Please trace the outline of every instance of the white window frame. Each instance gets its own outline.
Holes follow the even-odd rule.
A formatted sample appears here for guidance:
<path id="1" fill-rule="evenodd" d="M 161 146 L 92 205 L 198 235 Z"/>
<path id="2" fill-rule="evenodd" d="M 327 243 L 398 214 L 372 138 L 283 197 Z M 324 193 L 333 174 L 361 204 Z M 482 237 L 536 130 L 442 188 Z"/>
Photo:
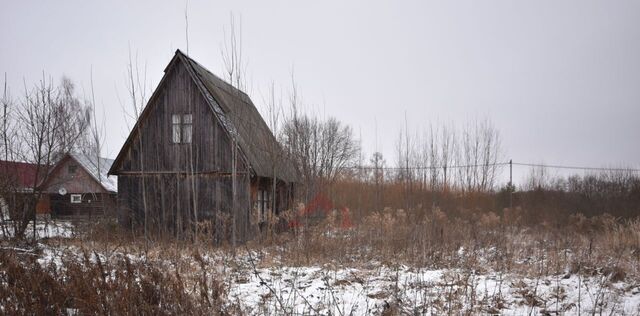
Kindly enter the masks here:
<path id="1" fill-rule="evenodd" d="M 78 204 L 82 203 L 82 195 L 80 194 L 70 194 L 70 203 L 74 204 Z"/>
<path id="2" fill-rule="evenodd" d="M 191 143 L 193 134 L 192 135 L 193 129 L 193 118 L 192 114 L 184 114 L 182 117 L 182 143 Z"/>
<path id="3" fill-rule="evenodd" d="M 171 127 L 172 125 L 171 133 L 172 131 L 171 138 L 171 142 L 175 144 L 179 144 L 181 141 L 181 136 L 182 138 L 181 131 L 181 116 L 178 114 L 173 114 L 171 117 Z"/>
<path id="4" fill-rule="evenodd" d="M 174 144 L 179 144 L 181 143 L 188 144 L 192 142 L 193 132 L 193 114 L 171 114 L 171 142 Z"/>

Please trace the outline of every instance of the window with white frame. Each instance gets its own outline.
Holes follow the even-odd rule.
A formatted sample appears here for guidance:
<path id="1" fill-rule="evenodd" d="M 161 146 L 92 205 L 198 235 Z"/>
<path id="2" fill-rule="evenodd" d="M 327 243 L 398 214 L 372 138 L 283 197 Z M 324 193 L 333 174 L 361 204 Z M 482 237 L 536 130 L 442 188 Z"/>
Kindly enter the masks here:
<path id="1" fill-rule="evenodd" d="M 176 114 L 172 114 L 172 143 L 176 144 L 183 143 L 192 143 L 192 131 L 193 119 L 192 114 L 182 114 L 184 115 Z"/>
<path id="2" fill-rule="evenodd" d="M 182 116 L 182 142 L 185 143 L 191 143 L 192 141 L 192 115 L 190 114 L 186 114 Z"/>
<path id="3" fill-rule="evenodd" d="M 181 129 L 180 127 L 181 119 L 180 115 L 176 114 L 172 115 L 172 142 L 175 143 L 180 143 L 181 139 Z"/>
<path id="4" fill-rule="evenodd" d="M 71 194 L 70 197 L 70 202 L 76 204 L 81 203 L 82 201 L 82 195 L 80 194 Z"/>

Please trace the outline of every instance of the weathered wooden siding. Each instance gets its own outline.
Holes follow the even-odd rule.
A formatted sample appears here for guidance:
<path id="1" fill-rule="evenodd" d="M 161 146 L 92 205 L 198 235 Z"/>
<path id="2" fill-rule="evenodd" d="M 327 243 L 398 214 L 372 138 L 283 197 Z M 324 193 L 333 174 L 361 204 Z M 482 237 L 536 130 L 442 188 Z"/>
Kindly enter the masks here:
<path id="1" fill-rule="evenodd" d="M 192 224 L 196 221 L 207 221 L 212 224 L 215 231 L 214 239 L 218 241 L 231 238 L 232 202 L 232 184 L 231 177 L 216 177 L 205 175 L 162 174 L 149 174 L 142 176 L 120 176 L 119 181 L 119 187 L 118 202 L 121 209 L 120 222 L 132 224 L 136 227 L 143 227 L 145 223 L 144 218 L 145 202 L 147 213 L 147 229 L 156 232 L 170 232 L 178 237 L 182 237 L 194 230 Z M 249 183 L 247 177 L 242 175 L 237 177 L 237 198 L 236 227 L 238 240 L 247 240 L 251 234 L 251 225 L 249 215 Z M 143 180 L 145 186 L 143 195 Z"/>
<path id="2" fill-rule="evenodd" d="M 81 196 L 81 203 L 71 203 L 70 194 L 60 195 L 56 193 L 53 193 L 48 196 L 50 203 L 51 215 L 52 217 L 75 216 L 98 217 L 107 217 L 116 218 L 116 194 L 100 193 L 83 193 Z"/>
<path id="3" fill-rule="evenodd" d="M 229 138 L 181 62 L 177 62 L 168 68 L 166 77 L 147 107 L 151 107 L 147 117 L 141 119 L 139 128 L 116 173 L 118 177 L 118 202 L 120 211 L 119 218 L 122 223 L 128 223 L 139 228 L 146 226 L 148 230 L 164 232 L 169 231 L 179 237 L 191 232 L 196 221 L 210 220 L 215 227 L 216 234 L 212 238 L 230 238 L 231 219 L 235 218 L 238 240 L 247 240 L 252 235 L 249 215 L 251 206 L 248 169 L 243 159 L 237 158 L 237 209 L 232 213 L 232 146 Z M 192 144 L 172 144 L 171 114 L 193 114 Z"/>
<path id="4" fill-rule="evenodd" d="M 153 108 L 148 117 L 141 119 L 141 124 L 129 150 L 124 157 L 119 171 L 132 172 L 138 171 L 151 172 L 157 171 L 164 172 L 231 172 L 231 144 L 228 137 L 210 109 L 208 104 L 189 75 L 185 66 L 180 62 L 176 62 L 170 70 L 155 99 L 147 105 Z M 172 114 L 193 114 L 193 138 L 191 144 L 174 144 L 170 141 L 172 136 L 171 121 Z"/>

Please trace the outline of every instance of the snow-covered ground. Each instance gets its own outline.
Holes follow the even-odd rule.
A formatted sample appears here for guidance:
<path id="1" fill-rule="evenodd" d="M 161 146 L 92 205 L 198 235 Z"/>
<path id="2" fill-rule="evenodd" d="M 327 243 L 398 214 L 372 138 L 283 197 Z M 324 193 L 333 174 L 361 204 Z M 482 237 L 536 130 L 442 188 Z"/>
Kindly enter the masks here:
<path id="1" fill-rule="evenodd" d="M 45 222 L 37 222 L 36 226 L 36 230 L 37 238 L 72 238 L 74 235 L 74 225 L 67 221 L 47 221 Z M 28 229 L 32 227 L 31 226 L 27 229 L 27 233 L 32 230 Z"/>
<path id="2" fill-rule="evenodd" d="M 246 271 L 238 273 L 230 279 L 230 289 L 229 298 L 240 303 L 248 314 L 259 315 L 278 313 L 338 315 L 378 315 L 388 310 L 392 314 L 429 315 L 456 314 L 470 312 L 474 314 L 534 315 L 539 314 L 591 314 L 640 315 L 640 284 L 609 283 L 606 276 L 581 277 L 577 275 L 548 276 L 535 279 L 508 274 L 494 273 L 476 274 L 470 271 L 417 269 L 403 266 L 391 268 L 373 264 L 369 267 L 335 269 L 327 267 L 277 267 L 258 269 L 257 275 Z"/>
<path id="3" fill-rule="evenodd" d="M 74 226 L 71 222 L 67 221 L 57 220 L 37 220 L 36 223 L 36 239 L 49 238 L 71 238 L 75 237 L 75 232 Z M 33 236 L 33 224 L 29 223 L 25 231 L 25 237 L 30 238 Z M 6 233 L 5 237 L 12 237 L 13 233 L 13 228 L 8 223 L 5 227 Z"/>
<path id="4" fill-rule="evenodd" d="M 393 267 L 374 262 L 352 267 L 338 267 L 330 265 L 294 267 L 280 264 L 276 261 L 260 261 L 257 254 L 244 252 L 232 258 L 227 252 L 203 253 L 209 277 L 225 283 L 227 301 L 238 306 L 246 315 L 400 315 L 487 314 L 520 315 L 555 314 L 572 315 L 584 314 L 629 315 L 640 315 L 640 283 L 630 280 L 619 282 L 603 272 L 594 271 L 587 276 L 568 272 L 562 274 L 536 277 L 490 271 L 480 272 L 464 269 L 432 269 L 412 267 L 401 265 Z M 107 255 L 95 251 L 89 254 L 94 261 L 97 254 L 102 262 L 122 255 L 133 261 L 165 265 L 170 272 L 180 262 L 191 267 L 192 275 L 199 275 L 200 265 L 186 252 L 178 260 L 159 257 L 151 260 L 152 254 L 111 253 Z M 80 257 L 81 250 L 75 246 L 60 249 L 41 244 L 41 256 L 38 262 L 43 266 L 51 264 L 61 266 L 60 256 L 72 254 Z"/>

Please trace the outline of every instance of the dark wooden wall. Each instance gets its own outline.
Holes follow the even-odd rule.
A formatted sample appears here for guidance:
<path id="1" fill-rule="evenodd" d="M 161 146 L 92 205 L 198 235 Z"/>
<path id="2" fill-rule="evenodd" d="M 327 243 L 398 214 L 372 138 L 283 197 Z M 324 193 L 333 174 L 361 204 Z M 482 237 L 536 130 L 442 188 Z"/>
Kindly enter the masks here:
<path id="1" fill-rule="evenodd" d="M 168 230 L 180 238 L 193 231 L 194 221 L 210 220 L 215 227 L 216 234 L 213 238 L 230 237 L 230 220 L 235 218 L 237 240 L 248 240 L 252 235 L 249 212 L 251 207 L 250 178 L 246 165 L 238 150 L 237 169 L 237 196 L 236 211 L 232 213 L 232 145 L 229 138 L 190 76 L 182 62 L 178 61 L 168 68 L 166 76 L 147 106 L 151 110 L 140 121 L 138 131 L 133 137 L 131 145 L 125 153 L 119 169 L 114 171 L 118 176 L 118 200 L 121 222 L 140 228 L 146 224 L 147 229 L 163 232 Z M 171 118 L 172 114 L 193 114 L 193 135 L 191 144 L 172 144 Z"/>
<path id="2" fill-rule="evenodd" d="M 48 195 L 50 203 L 51 216 L 55 218 L 59 217 L 72 216 L 101 217 L 107 217 L 116 218 L 116 194 L 100 193 L 83 193 L 81 203 L 71 203 L 70 194 L 62 195 L 56 193 L 52 193 Z"/>
<path id="3" fill-rule="evenodd" d="M 214 230 L 215 234 L 212 238 L 217 241 L 232 238 L 231 222 L 234 218 L 232 212 L 232 184 L 231 177 L 212 177 L 204 175 L 160 174 L 149 174 L 142 176 L 123 176 L 120 181 L 121 188 L 127 188 L 119 191 L 118 202 L 121 209 L 120 222 L 130 223 L 135 227 L 142 228 L 145 223 L 144 210 L 144 203 L 147 203 L 147 228 L 151 231 L 157 233 L 171 233 L 177 237 L 188 237 L 193 231 L 195 221 L 208 221 Z M 246 176 L 240 175 L 237 179 L 237 211 L 235 212 L 236 230 L 238 240 L 248 240 L 252 234 L 249 213 L 250 206 L 248 181 Z M 145 186 L 143 195 L 143 180 Z"/>

